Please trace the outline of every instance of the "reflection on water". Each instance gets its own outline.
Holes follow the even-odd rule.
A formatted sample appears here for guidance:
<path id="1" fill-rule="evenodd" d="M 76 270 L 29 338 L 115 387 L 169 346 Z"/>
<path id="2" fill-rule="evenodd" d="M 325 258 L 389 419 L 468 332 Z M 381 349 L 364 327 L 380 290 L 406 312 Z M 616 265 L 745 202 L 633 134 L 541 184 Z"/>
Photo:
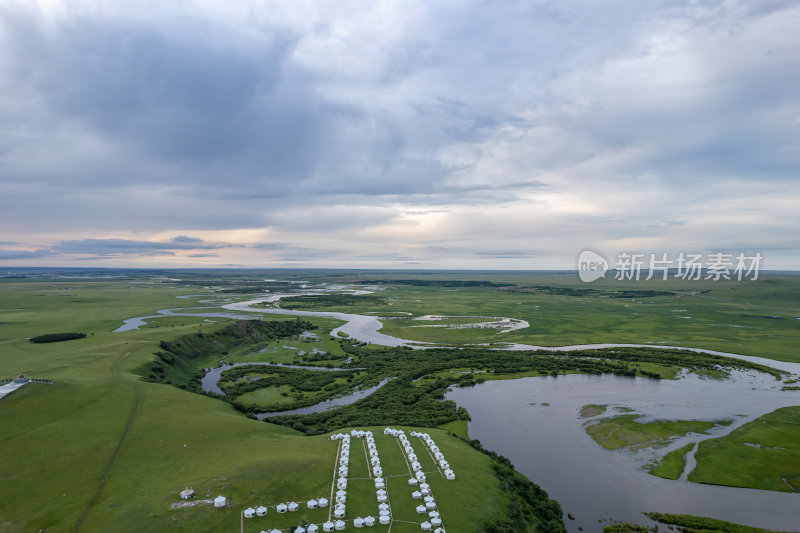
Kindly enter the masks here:
<path id="1" fill-rule="evenodd" d="M 352 404 L 359 400 L 364 398 L 376 391 L 394 378 L 388 378 L 381 381 L 379 384 L 369 388 L 356 391 L 350 394 L 321 402 L 311 406 L 307 407 L 284 411 L 257 414 L 258 419 L 262 420 L 270 417 L 288 415 L 299 415 L 323 412 L 334 408 Z"/>
<path id="2" fill-rule="evenodd" d="M 361 370 L 357 369 L 331 368 L 316 366 L 306 366 L 281 363 L 261 362 L 242 362 L 238 363 L 226 364 L 208 370 L 201 380 L 201 385 L 204 392 L 210 392 L 222 396 L 226 395 L 218 385 L 221 373 L 228 369 L 241 366 L 254 365 L 289 368 L 319 371 Z"/>
<path id="3" fill-rule="evenodd" d="M 470 436 L 482 441 L 484 446 L 509 458 L 517 468 L 561 503 L 565 514 L 572 513 L 577 520 L 564 520 L 570 532 L 581 526 L 587 531 L 600 530 L 598 520 L 611 519 L 650 523 L 641 513 L 651 511 L 707 516 L 773 529 L 796 530 L 800 521 L 800 494 L 795 494 L 705 485 L 661 479 L 648 474 L 642 469 L 653 456 L 652 450 L 636 454 L 604 450 L 586 434 L 579 416 L 580 407 L 590 403 L 628 406 L 652 419 L 735 419 L 734 425 L 717 430 L 716 435 L 725 434 L 744 423 L 779 407 L 800 404 L 800 396 L 779 390 L 780 384 L 770 376 L 736 371 L 730 380 L 709 380 L 691 376 L 675 381 L 605 375 L 601 376 L 571 375 L 557 377 L 536 377 L 507 381 L 489 381 L 474 387 L 454 389 L 446 397 L 468 409 L 472 417 L 469 427 Z M 659 451 L 658 456 L 693 439 L 688 436 Z"/>

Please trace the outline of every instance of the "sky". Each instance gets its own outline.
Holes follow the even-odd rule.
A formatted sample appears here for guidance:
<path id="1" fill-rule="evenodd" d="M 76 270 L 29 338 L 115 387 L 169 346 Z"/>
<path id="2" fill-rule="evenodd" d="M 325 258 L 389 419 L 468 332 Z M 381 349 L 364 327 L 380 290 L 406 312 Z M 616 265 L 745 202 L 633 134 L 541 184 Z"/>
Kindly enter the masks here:
<path id="1" fill-rule="evenodd" d="M 159 1 L 139 0 L 0 0 L 0 265 L 96 267 L 273 267 L 504 269 L 571 269 L 580 250 L 590 248 L 611 256 L 621 251 L 762 253 L 766 270 L 800 268 L 800 2 L 775 0 L 566 0 L 554 1 L 388 0 Z"/>

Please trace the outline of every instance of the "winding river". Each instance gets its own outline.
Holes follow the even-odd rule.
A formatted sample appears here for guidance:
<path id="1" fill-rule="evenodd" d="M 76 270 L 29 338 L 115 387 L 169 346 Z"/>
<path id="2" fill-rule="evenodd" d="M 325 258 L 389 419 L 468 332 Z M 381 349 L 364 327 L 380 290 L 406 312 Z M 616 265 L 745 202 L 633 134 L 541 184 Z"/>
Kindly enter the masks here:
<path id="1" fill-rule="evenodd" d="M 470 436 L 481 440 L 486 447 L 509 457 L 517 469 L 548 491 L 576 520 L 564 520 L 569 531 L 600 531 L 611 519 L 648 523 L 642 512 L 651 511 L 709 516 L 761 527 L 792 531 L 800 526 L 800 494 L 783 493 L 672 481 L 650 476 L 642 467 L 662 453 L 691 441 L 720 436 L 761 415 L 786 405 L 800 405 L 800 392 L 779 391 L 779 384 L 773 377 L 752 372 L 734 372 L 729 380 L 710 380 L 691 375 L 679 380 L 658 380 L 636 377 L 574 375 L 485 382 L 475 387 L 451 390 L 446 397 L 467 408 L 472 416 Z M 655 455 L 652 450 L 637 453 L 611 452 L 600 447 L 586 434 L 579 416 L 580 406 L 591 403 L 627 406 L 651 418 L 688 419 L 734 418 L 734 425 L 716 429 L 709 436 L 680 438 Z M 382 323 L 376 316 L 324 311 L 303 311 L 255 305 L 277 302 L 282 294 L 222 305 L 226 312 L 199 313 L 199 308 L 159 310 L 157 315 L 128 319 L 116 332 L 139 328 L 150 318 L 176 315 L 254 319 L 263 314 L 334 318 L 346 322 L 331 332 L 334 336 L 340 331 L 360 342 L 424 349 L 432 345 L 381 334 Z M 774 367 L 798 375 L 800 364 L 704 349 L 648 344 L 609 344 L 605 343 L 552 347 L 509 343 L 505 349 L 570 351 L 601 348 L 627 347 L 672 348 L 725 356 Z M 333 400 L 350 403 L 374 391 L 377 387 L 358 392 L 359 397 Z M 317 412 L 343 403 L 305 407 L 306 412 Z"/>

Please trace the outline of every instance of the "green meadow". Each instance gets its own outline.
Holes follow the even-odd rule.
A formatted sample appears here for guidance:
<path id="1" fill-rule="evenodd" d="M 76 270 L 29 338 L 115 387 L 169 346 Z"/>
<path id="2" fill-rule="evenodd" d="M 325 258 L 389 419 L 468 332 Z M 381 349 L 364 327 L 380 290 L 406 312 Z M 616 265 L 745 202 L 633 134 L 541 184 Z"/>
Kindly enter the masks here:
<path id="1" fill-rule="evenodd" d="M 127 317 L 151 314 L 159 308 L 185 306 L 176 296 L 197 291 L 144 284 L 133 286 L 124 282 L 52 281 L 0 282 L 0 377 L 20 375 L 53 379 L 53 385 L 29 383 L 0 401 L 0 530 L 10 532 L 45 531 L 239 531 L 242 508 L 329 495 L 337 445 L 325 436 L 307 437 L 289 428 L 250 420 L 227 403 L 163 384 L 143 382 L 135 371 L 151 360 L 160 340 L 220 325 L 191 317 L 153 319 L 146 328 L 122 333 L 112 333 Z M 446 524 L 454 531 L 468 531 L 478 524 L 501 519 L 508 513 L 506 497 L 492 471 L 492 459 L 441 430 L 430 430 L 459 476 L 455 482 L 432 478 L 430 482 Z M 399 476 L 389 484 L 392 506 L 398 516 L 417 521 L 405 481 L 408 473 L 396 445 L 380 433 L 378 446 L 388 473 Z M 324 511 L 305 511 L 244 521 L 244 531 L 291 527 L 305 520 L 323 522 Z M 232 506 L 222 510 L 205 505 L 179 510 L 168 509 L 187 485 L 196 489 L 199 499 L 224 495 L 232 499 Z M 85 339 L 34 345 L 25 338 L 43 333 L 86 332 Z M 353 502 L 352 513 L 377 514 L 377 505 L 364 484 L 354 483 L 354 489 L 364 491 L 363 503 Z M 420 527 L 396 522 L 391 531 L 417 531 Z"/>
<path id="2" fill-rule="evenodd" d="M 399 316 L 408 313 L 409 317 L 384 320 L 383 333 L 424 342 L 453 343 L 482 343 L 513 342 L 547 346 L 595 343 L 623 343 L 672 345 L 717 350 L 788 361 L 800 361 L 797 339 L 800 335 L 800 276 L 785 274 L 765 274 L 757 281 L 684 281 L 680 280 L 618 281 L 611 279 L 585 284 L 570 274 L 475 274 L 463 275 L 466 280 L 487 280 L 502 285 L 454 287 L 437 285 L 454 277 L 442 275 L 417 276 L 415 280 L 426 285 L 392 284 L 390 279 L 378 286 L 381 299 L 366 297 L 361 305 L 355 297 L 346 307 L 313 306 L 314 310 L 337 309 L 349 312 Z M 459 316 L 503 316 L 529 321 L 529 328 L 502 333 L 495 329 L 470 329 L 414 326 L 437 324 L 412 319 L 427 314 Z M 629 297 L 625 295 L 650 292 L 655 296 Z M 464 322 L 457 319 L 439 324 Z"/>
<path id="3" fill-rule="evenodd" d="M 689 475 L 688 480 L 695 482 L 789 492 L 800 492 L 800 407 L 784 407 L 760 417 L 755 420 L 736 429 L 726 436 L 701 442 L 695 455 L 697 466 Z"/>
<path id="4" fill-rule="evenodd" d="M 640 422 L 641 415 L 635 414 L 627 414 L 597 421 L 586 426 L 587 433 L 602 447 L 611 450 L 626 448 L 635 449 L 666 444 L 670 439 L 684 436 L 690 433 L 705 433 L 716 427 L 731 424 L 731 420 L 715 421 L 689 420 L 657 420 L 646 422 Z"/>

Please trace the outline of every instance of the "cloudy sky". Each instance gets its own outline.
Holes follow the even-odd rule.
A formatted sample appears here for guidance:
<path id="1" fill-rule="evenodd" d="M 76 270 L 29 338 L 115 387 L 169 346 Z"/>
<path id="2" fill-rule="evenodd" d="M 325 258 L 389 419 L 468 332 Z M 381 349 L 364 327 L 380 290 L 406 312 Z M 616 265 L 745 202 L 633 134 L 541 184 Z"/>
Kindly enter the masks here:
<path id="1" fill-rule="evenodd" d="M 572 268 L 577 253 L 587 246 L 611 255 L 621 250 L 663 252 L 698 251 L 762 252 L 766 268 L 800 268 L 800 3 L 790 0 L 576 0 L 554 1 L 277 0 L 269 1 L 175 0 L 1 0 L 0 5 L 0 266 L 183 266 L 461 268 Z"/>

